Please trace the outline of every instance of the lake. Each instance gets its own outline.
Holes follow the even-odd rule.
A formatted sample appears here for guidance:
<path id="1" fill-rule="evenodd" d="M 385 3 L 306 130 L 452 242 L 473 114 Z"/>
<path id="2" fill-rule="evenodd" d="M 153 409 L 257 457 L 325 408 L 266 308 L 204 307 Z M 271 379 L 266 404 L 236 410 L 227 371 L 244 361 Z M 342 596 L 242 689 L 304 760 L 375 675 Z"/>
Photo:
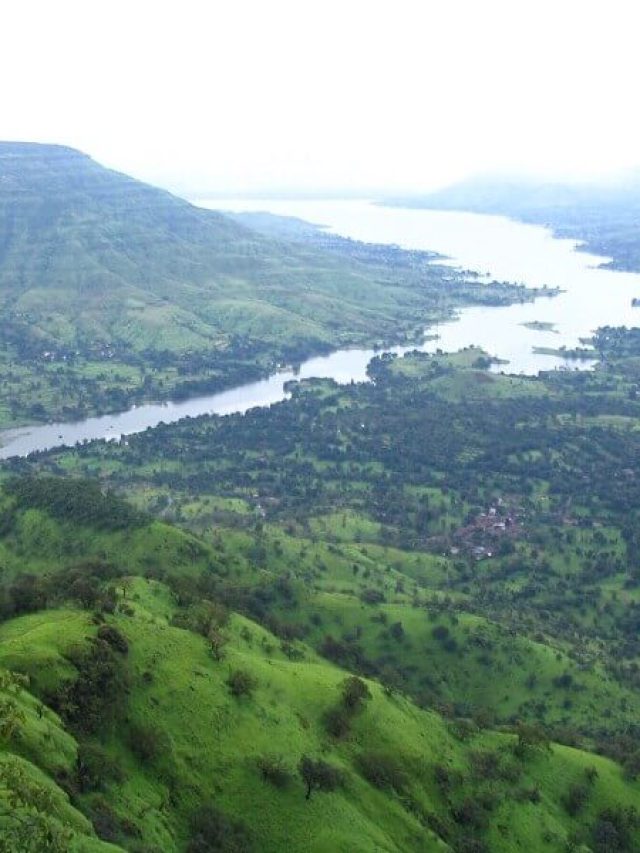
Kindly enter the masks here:
<path id="1" fill-rule="evenodd" d="M 637 325 L 640 309 L 631 308 L 632 297 L 640 297 L 640 275 L 598 268 L 606 259 L 575 250 L 575 241 L 555 239 L 546 228 L 515 222 L 503 217 L 454 212 L 389 208 L 358 200 L 319 201 L 218 199 L 198 202 L 201 206 L 232 211 L 264 211 L 297 217 L 323 226 L 336 234 L 367 242 L 396 244 L 405 248 L 436 251 L 448 257 L 446 263 L 499 280 L 520 282 L 534 287 L 560 287 L 564 292 L 553 298 L 543 297 L 531 303 L 502 307 L 475 307 L 462 309 L 457 320 L 429 329 L 440 337 L 421 346 L 397 347 L 384 350 L 402 354 L 413 349 L 454 351 L 473 344 L 508 362 L 492 369 L 535 375 L 540 369 L 588 367 L 592 362 L 579 362 L 534 353 L 533 347 L 574 347 L 600 325 Z M 307 360 L 297 371 L 285 370 L 265 379 L 222 392 L 173 403 L 139 405 L 119 414 L 93 417 L 80 421 L 26 427 L 0 432 L 0 460 L 95 439 L 116 439 L 164 423 L 205 414 L 229 414 L 271 404 L 285 398 L 284 384 L 295 378 L 328 377 L 340 383 L 367 380 L 366 366 L 376 353 L 373 349 L 350 349 Z M 526 328 L 523 323 L 553 323 L 554 331 Z"/>

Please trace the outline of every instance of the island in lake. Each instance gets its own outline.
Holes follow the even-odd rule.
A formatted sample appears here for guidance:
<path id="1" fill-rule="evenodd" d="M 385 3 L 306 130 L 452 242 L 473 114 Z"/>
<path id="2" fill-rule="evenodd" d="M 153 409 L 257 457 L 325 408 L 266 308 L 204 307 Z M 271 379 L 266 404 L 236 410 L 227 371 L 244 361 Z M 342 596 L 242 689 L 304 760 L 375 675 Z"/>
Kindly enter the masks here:
<path id="1" fill-rule="evenodd" d="M 521 323 L 520 325 L 528 329 L 536 331 L 543 331 L 548 332 L 559 333 L 554 323 L 550 322 L 534 320 Z"/>

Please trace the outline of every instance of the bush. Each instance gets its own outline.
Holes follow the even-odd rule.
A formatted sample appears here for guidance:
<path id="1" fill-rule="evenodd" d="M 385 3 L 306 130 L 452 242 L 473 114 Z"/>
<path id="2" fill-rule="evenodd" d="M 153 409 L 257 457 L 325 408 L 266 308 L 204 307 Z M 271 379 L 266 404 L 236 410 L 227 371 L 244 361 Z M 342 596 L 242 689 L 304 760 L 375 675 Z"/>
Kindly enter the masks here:
<path id="1" fill-rule="evenodd" d="M 468 754 L 474 777 L 479 780 L 495 780 L 501 777 L 501 763 L 500 756 L 497 752 L 490 750 L 473 750 Z"/>
<path id="2" fill-rule="evenodd" d="M 77 729 L 89 734 L 102 729 L 121 712 L 126 702 L 128 682 L 121 658 L 116 656 L 110 645 L 103 640 L 97 638 L 90 641 L 90 646 L 73 648 L 68 654 L 68 658 L 78 671 L 75 680 L 63 683 L 54 695 L 49 698 L 49 702 L 61 715 L 65 720 Z"/>
<path id="3" fill-rule="evenodd" d="M 486 826 L 487 817 L 484 805 L 478 797 L 467 796 L 453 811 L 453 817 L 457 824 L 473 827 L 477 829 L 482 829 Z"/>
<path id="4" fill-rule="evenodd" d="M 357 767 L 365 779 L 371 784 L 380 789 L 391 789 L 400 795 L 404 791 L 408 783 L 408 777 L 397 757 L 389 753 L 380 751 L 368 751 L 360 754 L 357 759 Z"/>
<path id="5" fill-rule="evenodd" d="M 344 706 L 352 712 L 359 710 L 363 702 L 371 698 L 371 694 L 367 685 L 363 680 L 355 676 L 350 676 L 343 681 L 342 686 L 342 699 Z"/>
<path id="6" fill-rule="evenodd" d="M 434 766 L 434 776 L 436 783 L 443 795 L 447 796 L 452 790 L 460 786 L 463 782 L 462 774 L 458 771 L 443 764 L 438 764 Z"/>
<path id="7" fill-rule="evenodd" d="M 226 683 L 229 688 L 231 695 L 237 698 L 245 696 L 250 697 L 257 686 L 257 681 L 252 675 L 245 670 L 238 669 L 231 672 L 228 677 Z"/>
<path id="8" fill-rule="evenodd" d="M 222 603 L 205 600 L 191 605 L 174 617 L 173 622 L 177 627 L 181 627 L 208 638 L 212 630 L 218 630 L 226 626 L 229 620 L 229 611 Z"/>
<path id="9" fill-rule="evenodd" d="M 449 628 L 444 625 L 438 625 L 433 628 L 431 633 L 434 639 L 440 643 L 444 643 L 449 639 L 450 633 Z"/>
<path id="10" fill-rule="evenodd" d="M 306 799 L 309 800 L 313 790 L 328 792 L 333 791 L 345 784 L 345 775 L 342 770 L 319 759 L 314 760 L 307 756 L 303 756 L 300 761 L 298 768 L 298 772 L 307 788 L 306 795 Z"/>
<path id="11" fill-rule="evenodd" d="M 323 716 L 323 722 L 327 733 L 336 738 L 341 738 L 345 737 L 349 734 L 351 726 L 351 715 L 345 707 L 339 705 L 328 709 Z"/>
<path id="12" fill-rule="evenodd" d="M 84 742 L 79 745 L 76 759 L 75 770 L 76 779 L 81 792 L 101 790 L 105 783 L 109 781 L 120 782 L 124 781 L 124 774 L 119 764 L 98 744 L 90 742 Z"/>
<path id="13" fill-rule="evenodd" d="M 515 754 L 520 758 L 524 758 L 529 753 L 535 750 L 542 750 L 551 751 L 551 746 L 549 738 L 544 728 L 538 723 L 531 724 L 521 722 L 516 725 L 514 731 L 518 739 L 517 743 L 514 748 Z"/>
<path id="14" fill-rule="evenodd" d="M 384 594 L 380 591 L 372 588 L 367 589 L 363 590 L 360 596 L 362 602 L 366 604 L 379 604 L 384 602 L 385 600 Z"/>
<path id="15" fill-rule="evenodd" d="M 292 778 L 292 773 L 281 756 L 271 755 L 265 755 L 258 758 L 257 765 L 264 781 L 268 782 L 277 788 L 283 789 L 289 784 Z"/>
<path id="16" fill-rule="evenodd" d="M 134 755 L 144 764 L 152 764 L 158 760 L 161 756 L 168 754 L 171 750 L 171 744 L 166 734 L 160 729 L 154 726 L 145 726 L 133 723 L 129 728 L 129 746 Z"/>
<path id="17" fill-rule="evenodd" d="M 105 797 L 101 795 L 94 795 L 89 808 L 91 820 L 97 835 L 102 841 L 121 843 L 123 836 L 130 836 L 140 837 L 140 830 L 132 821 L 119 815 L 113 808 Z"/>
<path id="18" fill-rule="evenodd" d="M 249 832 L 243 823 L 229 818 L 213 804 L 204 804 L 193 815 L 190 822 L 190 839 L 187 846 L 187 853 L 249 853 L 253 848 Z"/>
<path id="19" fill-rule="evenodd" d="M 593 828 L 593 846 L 595 853 L 627 853 L 631 853 L 637 849 L 633 837 L 640 825 L 640 817 L 636 808 L 630 807 L 626 809 L 606 809 L 601 811 Z"/>
<path id="20" fill-rule="evenodd" d="M 589 787 L 585 784 L 573 784 L 570 788 L 566 795 L 562 798 L 562 802 L 565 809 L 570 816 L 575 817 L 583 808 L 589 797 Z"/>
<path id="21" fill-rule="evenodd" d="M 128 642 L 122 633 L 114 626 L 104 624 L 99 627 L 97 634 L 98 638 L 108 644 L 111 648 L 120 653 L 126 655 L 128 652 Z"/>

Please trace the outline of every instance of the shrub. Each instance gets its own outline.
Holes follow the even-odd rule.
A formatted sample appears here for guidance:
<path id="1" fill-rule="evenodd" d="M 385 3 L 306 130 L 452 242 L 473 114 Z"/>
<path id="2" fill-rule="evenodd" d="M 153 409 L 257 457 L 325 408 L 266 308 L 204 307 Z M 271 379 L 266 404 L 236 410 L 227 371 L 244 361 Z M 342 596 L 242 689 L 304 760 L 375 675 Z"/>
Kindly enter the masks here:
<path id="1" fill-rule="evenodd" d="M 268 782 L 277 788 L 283 789 L 289 784 L 292 778 L 292 773 L 281 756 L 273 755 L 265 755 L 258 758 L 257 765 L 264 781 Z"/>
<path id="2" fill-rule="evenodd" d="M 593 847 L 596 853 L 614 853 L 618 851 L 622 853 L 630 853 L 636 849 L 633 836 L 640 825 L 640 816 L 635 808 L 630 807 L 625 809 L 606 809 L 600 812 L 593 828 Z"/>
<path id="3" fill-rule="evenodd" d="M 543 750 L 550 751 L 551 747 L 549 738 L 545 730 L 541 725 L 536 723 L 530 724 L 521 722 L 516 725 L 515 730 L 518 740 L 514 750 L 516 755 L 520 758 L 524 758 L 528 752 L 539 749 Z"/>
<path id="4" fill-rule="evenodd" d="M 121 711 L 125 703 L 127 690 L 127 675 L 122 663 L 122 659 L 116 656 L 110 645 L 103 640 L 96 638 L 91 641 L 89 646 L 73 648 L 67 655 L 78 671 L 75 679 L 64 683 L 50 699 L 50 703 L 68 723 L 87 734 L 101 729 Z"/>
<path id="5" fill-rule="evenodd" d="M 363 680 L 355 676 L 351 676 L 342 681 L 342 699 L 344 706 L 352 712 L 359 710 L 363 702 L 371 698 L 371 694 L 367 685 Z"/>
<path id="6" fill-rule="evenodd" d="M 216 628 L 212 628 L 209 632 L 208 637 L 211 653 L 213 657 L 216 661 L 222 661 L 226 656 L 225 648 L 228 642 L 228 637 Z"/>
<path id="7" fill-rule="evenodd" d="M 190 823 L 190 839 L 187 846 L 187 853 L 248 853 L 254 848 L 248 831 L 244 824 L 228 817 L 213 804 L 206 804 L 199 807 L 192 817 Z"/>
<path id="8" fill-rule="evenodd" d="M 404 791 L 408 783 L 408 777 L 399 759 L 390 753 L 379 751 L 368 751 L 360 754 L 357 759 L 358 769 L 366 780 L 376 787 L 382 789 L 391 789 L 400 795 Z"/>
<path id="9" fill-rule="evenodd" d="M 351 726 L 351 715 L 345 707 L 339 705 L 330 708 L 323 714 L 323 721 L 326 731 L 335 738 L 341 738 L 345 737 L 349 734 Z"/>
<path id="10" fill-rule="evenodd" d="M 405 632 L 402 623 L 399 621 L 392 624 L 389 628 L 389 634 L 395 641 L 400 642 L 405 638 Z"/>
<path id="11" fill-rule="evenodd" d="M 559 689 L 570 689 L 573 684 L 573 676 L 568 672 L 564 672 L 562 675 L 554 677 L 552 681 L 553 686 Z"/>
<path id="12" fill-rule="evenodd" d="M 125 655 L 128 653 L 128 642 L 122 633 L 114 626 L 104 624 L 99 627 L 97 634 L 98 638 L 108 644 L 112 649 Z"/>
<path id="13" fill-rule="evenodd" d="M 124 775 L 120 766 L 98 743 L 84 742 L 79 745 L 75 766 L 75 776 L 81 792 L 100 790 L 106 782 L 111 781 L 120 782 L 124 781 Z"/>
<path id="14" fill-rule="evenodd" d="M 342 770 L 319 759 L 314 760 L 307 756 L 303 756 L 299 762 L 298 771 L 307 788 L 306 793 L 306 799 L 309 800 L 313 790 L 328 792 L 333 791 L 345 784 L 345 775 Z"/>
<path id="15" fill-rule="evenodd" d="M 581 811 L 589 797 L 589 789 L 586 784 L 573 784 L 570 788 L 566 795 L 562 799 L 563 806 L 569 815 L 575 817 Z"/>
<path id="16" fill-rule="evenodd" d="M 469 755 L 470 763 L 473 771 L 473 775 L 479 780 L 484 780 L 489 779 L 494 780 L 500 778 L 501 774 L 501 765 L 500 756 L 497 752 L 489 750 L 472 750 Z"/>
<path id="17" fill-rule="evenodd" d="M 461 825 L 471 826 L 475 828 L 480 829 L 484 827 L 486 823 L 486 816 L 484 808 L 477 798 L 469 796 L 464 799 L 453 811 L 454 820 Z"/>
<path id="18" fill-rule="evenodd" d="M 585 775 L 587 780 L 589 784 L 593 784 L 598 777 L 598 772 L 597 768 L 593 766 L 588 766 L 590 767 L 585 768 Z"/>
<path id="19" fill-rule="evenodd" d="M 157 761 L 160 757 L 170 752 L 171 748 L 170 742 L 166 734 L 160 729 L 154 726 L 144 726 L 136 723 L 132 723 L 129 728 L 129 746 L 134 755 L 144 764 L 152 764 Z"/>
<path id="20" fill-rule="evenodd" d="M 434 639 L 438 641 L 439 643 L 443 643 L 449 639 L 450 633 L 449 628 L 444 625 L 438 625 L 433 628 L 431 633 Z"/>
<path id="21" fill-rule="evenodd" d="M 446 796 L 455 788 L 462 784 L 463 780 L 462 774 L 458 771 L 441 764 L 434 765 L 434 778 L 441 792 Z"/>
<path id="22" fill-rule="evenodd" d="M 110 842 L 121 842 L 123 836 L 140 836 L 140 830 L 132 821 L 119 815 L 113 808 L 105 797 L 101 795 L 94 795 L 89 808 L 92 822 L 97 835 L 100 839 Z"/>
<path id="23" fill-rule="evenodd" d="M 477 734 L 479 730 L 477 724 L 472 720 L 465 718 L 458 718 L 450 722 L 448 728 L 452 735 L 457 739 L 463 742 L 468 740 Z"/>
<path id="24" fill-rule="evenodd" d="M 380 591 L 372 588 L 368 588 L 363 590 L 360 596 L 362 602 L 366 604 L 379 604 L 384 602 L 385 600 L 384 594 Z"/>
<path id="25" fill-rule="evenodd" d="M 250 673 L 245 670 L 238 669 L 231 672 L 228 677 L 226 683 L 229 688 L 231 695 L 237 698 L 245 696 L 250 697 L 257 686 L 257 681 Z"/>
<path id="26" fill-rule="evenodd" d="M 173 622 L 176 626 L 184 628 L 205 637 L 209 636 L 212 631 L 226 626 L 229 620 L 229 611 L 222 603 L 205 600 L 191 605 L 174 617 Z"/>
<path id="27" fill-rule="evenodd" d="M 640 776 L 640 749 L 637 749 L 625 756 L 622 762 L 626 778 L 633 781 Z"/>

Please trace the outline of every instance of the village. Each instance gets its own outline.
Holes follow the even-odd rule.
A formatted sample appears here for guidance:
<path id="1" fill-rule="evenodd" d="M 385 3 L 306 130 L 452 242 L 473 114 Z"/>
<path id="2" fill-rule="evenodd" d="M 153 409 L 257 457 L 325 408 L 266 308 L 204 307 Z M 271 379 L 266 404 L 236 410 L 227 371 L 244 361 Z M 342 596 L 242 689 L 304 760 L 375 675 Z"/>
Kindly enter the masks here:
<path id="1" fill-rule="evenodd" d="M 506 503 L 501 497 L 496 502 L 477 515 L 468 523 L 456 529 L 451 536 L 452 544 L 448 552 L 452 556 L 464 554 L 473 558 L 477 561 L 488 559 L 511 549 L 513 542 L 522 537 L 524 530 L 524 508 Z"/>

